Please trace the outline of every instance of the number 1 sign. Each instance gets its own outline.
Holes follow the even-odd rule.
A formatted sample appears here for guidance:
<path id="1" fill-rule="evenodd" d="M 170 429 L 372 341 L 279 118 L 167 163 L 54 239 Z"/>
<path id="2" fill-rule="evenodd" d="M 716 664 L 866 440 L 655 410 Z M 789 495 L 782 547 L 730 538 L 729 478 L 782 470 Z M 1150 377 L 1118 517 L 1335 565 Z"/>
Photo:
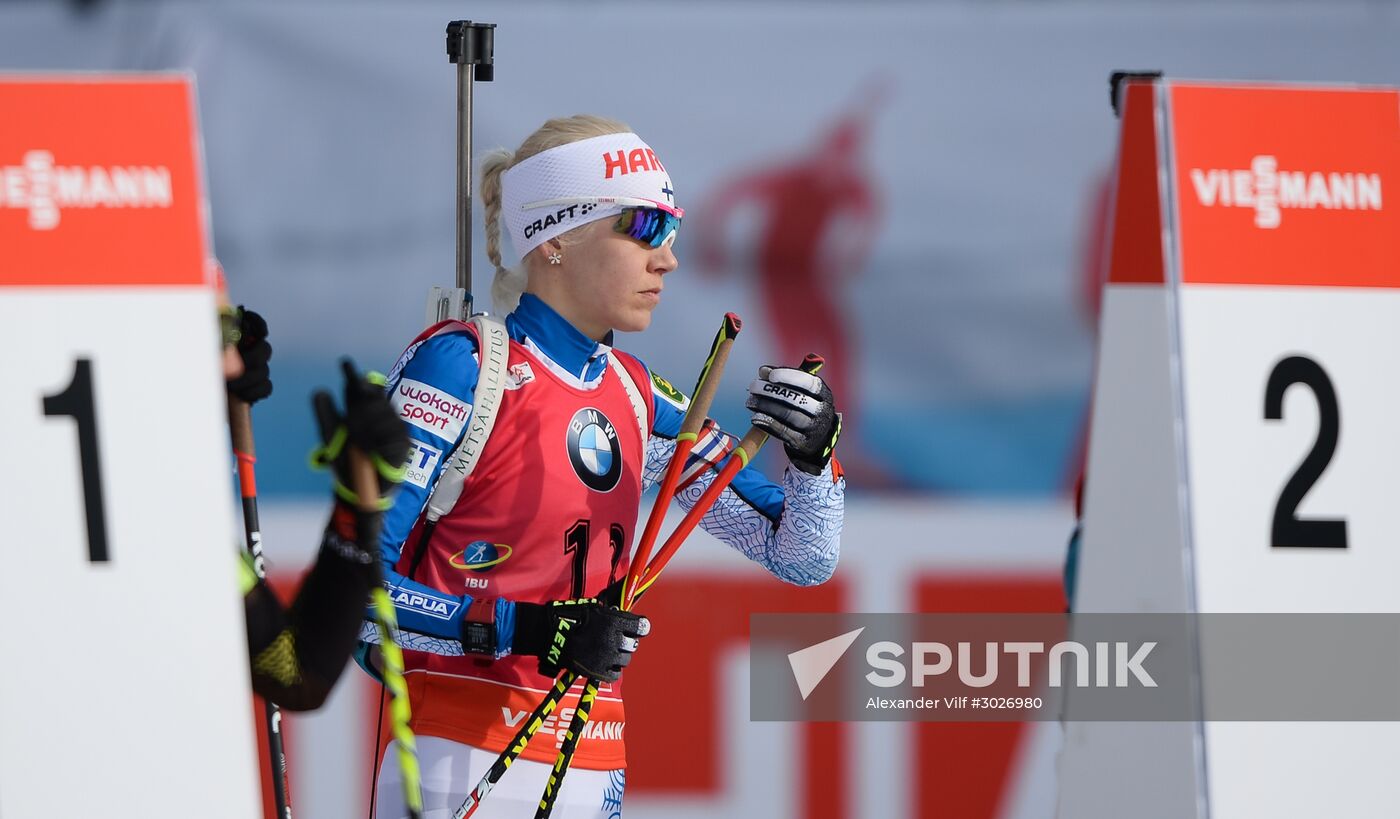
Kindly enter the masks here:
<path id="1" fill-rule="evenodd" d="M 7 669 L 0 691 L 0 817 L 76 815 L 92 811 L 142 817 L 255 816 L 258 805 L 245 638 L 237 587 L 230 473 L 214 291 L 206 273 L 205 226 L 191 82 L 186 77 L 0 77 L 0 305 L 0 426 L 4 456 L 0 493 L 5 525 L 0 591 L 11 620 L 0 632 Z"/>
<path id="2" fill-rule="evenodd" d="M 1400 612 L 1400 289 L 1400 94 L 1396 90 L 1133 81 L 1122 90 L 1123 116 L 1109 281 L 1103 301 L 1076 607 L 1085 612 Z M 1400 745 L 1400 724 L 1206 722 L 1193 723 L 1069 724 L 1061 764 L 1061 816 L 1383 816 L 1400 803 L 1400 783 L 1385 766 Z M 1207 700 L 1218 681 L 1204 665 L 1199 686 Z"/>

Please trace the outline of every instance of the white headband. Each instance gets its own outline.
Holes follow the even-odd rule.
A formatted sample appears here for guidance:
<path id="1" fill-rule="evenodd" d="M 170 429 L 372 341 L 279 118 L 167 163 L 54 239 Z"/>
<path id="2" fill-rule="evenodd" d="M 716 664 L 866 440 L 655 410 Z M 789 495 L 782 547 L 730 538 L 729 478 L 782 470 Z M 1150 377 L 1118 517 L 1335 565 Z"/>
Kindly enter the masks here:
<path id="1" fill-rule="evenodd" d="M 640 199 L 668 209 L 676 207 L 670 176 L 649 146 L 633 132 L 600 136 L 565 144 L 542 152 L 506 170 L 502 180 L 502 215 L 519 259 L 536 247 L 575 227 L 622 213 L 618 199 Z"/>

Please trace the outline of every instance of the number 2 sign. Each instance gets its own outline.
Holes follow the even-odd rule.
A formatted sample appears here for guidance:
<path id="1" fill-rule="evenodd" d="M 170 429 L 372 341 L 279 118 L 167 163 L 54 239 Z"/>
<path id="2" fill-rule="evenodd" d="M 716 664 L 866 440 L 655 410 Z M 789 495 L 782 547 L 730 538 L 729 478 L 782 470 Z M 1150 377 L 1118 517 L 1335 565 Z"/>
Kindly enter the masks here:
<path id="1" fill-rule="evenodd" d="M 1159 82 L 1130 81 L 1122 91 L 1123 111 L 1109 283 L 1105 288 L 1085 494 L 1076 607 L 1089 612 L 1400 612 L 1400 142 L 1400 94 L 1393 89 Z M 1377 768 L 1400 744 L 1400 724 L 1212 723 L 1202 707 L 1197 723 L 1069 724 L 1061 764 L 1060 815 L 1142 815 L 1143 804 L 1171 817 L 1382 815 L 1400 801 L 1400 780 Z M 1202 702 L 1229 683 L 1203 664 L 1198 684 Z"/>
<path id="2" fill-rule="evenodd" d="M 1400 94 L 1382 89 L 1172 85 L 1163 98 L 1172 118 L 1170 203 L 1175 221 L 1176 304 L 1183 436 L 1198 611 L 1400 611 L 1400 414 L 1400 198 Z"/>
<path id="3" fill-rule="evenodd" d="M 0 817 L 69 815 L 90 804 L 129 817 L 181 817 L 197 804 L 201 816 L 250 817 L 258 812 L 246 647 L 236 573 L 231 484 L 214 291 L 206 273 L 205 223 L 191 81 L 185 77 L 84 77 L 0 76 L 0 292 L 0 436 L 0 497 L 6 525 L 0 591 L 13 620 L 0 639 L 10 669 L 0 689 Z"/>

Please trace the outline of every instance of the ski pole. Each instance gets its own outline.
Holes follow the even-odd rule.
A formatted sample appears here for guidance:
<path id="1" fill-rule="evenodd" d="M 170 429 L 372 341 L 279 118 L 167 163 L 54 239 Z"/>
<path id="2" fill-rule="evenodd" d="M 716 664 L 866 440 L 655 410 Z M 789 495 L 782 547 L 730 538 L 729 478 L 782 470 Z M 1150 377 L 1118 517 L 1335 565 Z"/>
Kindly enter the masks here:
<path id="1" fill-rule="evenodd" d="M 230 395 L 228 408 L 232 447 L 236 456 L 247 548 L 253 560 L 254 571 L 259 579 L 265 579 L 266 575 L 258 513 L 255 468 L 256 458 L 250 404 Z M 281 712 L 278 706 L 264 698 L 265 717 L 273 791 L 278 819 L 291 819 L 292 815 L 287 784 L 287 762 L 281 730 Z"/>
<path id="2" fill-rule="evenodd" d="M 550 690 L 526 719 L 523 726 L 469 794 L 453 815 L 453 819 L 466 819 L 476 812 L 485 798 L 504 774 L 526 748 L 545 720 L 555 709 L 579 676 L 573 671 L 566 670 L 561 673 Z"/>
<path id="3" fill-rule="evenodd" d="M 727 312 L 698 379 L 692 400 L 683 418 L 679 432 L 676 437 L 676 448 L 664 474 L 657 497 L 652 507 L 624 582 L 621 609 L 629 610 L 636 591 L 636 583 L 645 567 L 671 497 L 674 493 L 685 463 L 696 442 L 698 432 L 704 422 L 718 387 L 719 376 L 710 377 L 712 373 L 722 374 L 733 342 L 742 328 L 742 322 L 736 314 Z"/>
<path id="4" fill-rule="evenodd" d="M 742 326 L 742 321 L 734 313 L 727 313 L 699 376 L 693 398 L 683 419 L 676 449 L 664 475 L 660 490 L 623 587 L 623 610 L 630 608 L 629 598 L 636 598 L 636 593 L 628 594 L 628 587 L 634 584 L 633 574 L 639 561 L 644 561 L 650 550 L 647 531 L 653 541 L 683 468 L 685 459 L 696 440 L 696 432 L 703 423 L 713 398 L 732 343 Z M 545 720 L 557 707 L 579 676 L 575 672 L 564 670 L 551 689 L 526 719 L 511 741 L 454 814 L 453 819 L 465 819 L 473 814 L 486 796 L 528 745 Z M 584 708 L 586 720 L 592 699 Z M 596 684 L 589 680 L 594 692 L 596 697 Z"/>
<path id="5" fill-rule="evenodd" d="M 404 660 L 399 644 L 399 633 L 394 606 L 381 582 L 376 580 L 370 594 L 380 638 L 380 651 L 382 662 L 381 676 L 391 695 L 392 734 L 398 745 L 398 755 L 404 799 L 410 819 L 423 819 L 423 804 L 420 768 L 416 748 L 416 738 L 409 725 L 411 710 L 404 674 Z M 348 452 L 358 509 L 365 514 L 379 512 L 378 480 L 373 464 L 358 448 L 351 447 Z"/>
<path id="6" fill-rule="evenodd" d="M 735 314 L 727 313 L 697 382 L 695 394 L 683 420 L 675 451 L 667 471 L 625 582 L 622 609 L 629 611 L 635 599 L 650 585 L 641 580 L 650 569 L 646 563 L 677 480 L 715 396 L 733 340 L 743 325 Z M 598 693 L 598 680 L 589 677 L 586 683 L 543 793 L 534 819 L 548 819 L 555 805 Z M 669 538 L 656 558 L 663 566 L 694 526 L 693 521 L 687 529 L 684 519 L 681 528 Z M 710 509 L 720 494 L 711 486 L 701 497 L 686 519 L 697 521 Z M 739 450 L 728 463 L 748 462 L 748 455 Z M 757 445 L 749 444 L 754 452 L 761 444 L 760 440 Z M 716 479 L 717 484 L 723 477 L 723 472 Z"/>
<path id="7" fill-rule="evenodd" d="M 685 539 L 741 469 L 748 464 L 766 442 L 769 435 L 757 427 L 751 427 L 742 439 L 729 460 L 665 543 L 639 581 L 639 591 L 653 583 Z M 810 374 L 816 374 L 825 363 L 821 356 L 809 353 L 798 368 Z"/>

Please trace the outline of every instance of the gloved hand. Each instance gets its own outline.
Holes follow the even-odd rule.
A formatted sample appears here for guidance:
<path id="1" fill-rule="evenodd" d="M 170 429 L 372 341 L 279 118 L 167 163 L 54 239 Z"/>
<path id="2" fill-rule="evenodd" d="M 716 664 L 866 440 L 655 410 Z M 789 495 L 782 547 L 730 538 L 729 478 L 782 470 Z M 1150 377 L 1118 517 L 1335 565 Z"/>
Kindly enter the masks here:
<path id="1" fill-rule="evenodd" d="M 515 628 L 513 653 L 540 657 L 539 670 L 542 675 L 553 678 L 565 667 L 582 675 L 609 682 L 617 681 L 636 649 L 640 639 L 650 632 L 650 623 L 646 618 L 605 605 L 593 599 L 538 604 L 515 602 Z"/>
<path id="2" fill-rule="evenodd" d="M 342 538 L 357 543 L 365 551 L 372 554 L 376 550 L 381 513 L 391 505 L 390 493 L 403 479 L 410 444 L 406 429 L 382 388 L 382 375 L 361 376 L 349 359 L 342 359 L 341 365 L 345 380 L 344 394 L 345 414 L 340 414 L 330 393 L 319 389 L 311 398 L 323 444 L 311 453 L 312 464 L 318 468 L 330 467 L 334 470 L 336 503 L 331 526 Z M 375 466 L 380 498 L 377 511 L 369 512 L 359 509 L 347 448 L 351 446 L 358 448 Z"/>
<path id="3" fill-rule="evenodd" d="M 783 443 L 790 461 L 797 469 L 812 475 L 820 474 L 829 461 L 841 430 L 841 415 L 835 410 L 834 397 L 830 389 L 820 377 L 794 368 L 764 366 L 759 369 L 759 378 L 751 383 L 746 407 L 753 412 L 752 423 Z"/>
<path id="4" fill-rule="evenodd" d="M 268 328 L 265 320 L 258 314 L 240 307 L 232 309 L 232 318 L 236 323 L 236 349 L 243 363 L 243 371 L 241 375 L 226 382 L 227 391 L 235 397 L 251 405 L 271 394 L 273 386 L 270 376 L 269 362 L 272 355 L 272 348 L 268 340 Z"/>
<path id="5" fill-rule="evenodd" d="M 607 607 L 620 608 L 622 604 L 622 588 L 624 583 L 624 579 L 620 578 L 611 583 L 597 594 L 594 599 L 601 603 Z"/>

